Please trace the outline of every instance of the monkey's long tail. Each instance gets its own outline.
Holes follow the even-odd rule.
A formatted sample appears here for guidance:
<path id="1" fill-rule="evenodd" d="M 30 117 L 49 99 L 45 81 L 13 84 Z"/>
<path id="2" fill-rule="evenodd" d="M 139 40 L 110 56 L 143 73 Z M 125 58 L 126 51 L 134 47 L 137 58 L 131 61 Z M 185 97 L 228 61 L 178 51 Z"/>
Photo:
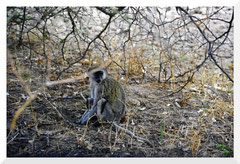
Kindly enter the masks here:
<path id="1" fill-rule="evenodd" d="M 154 145 L 147 139 L 136 136 L 134 133 L 120 126 L 116 123 L 113 123 L 114 126 L 122 131 L 126 132 L 127 134 L 136 139 L 139 141 L 146 142 L 147 143 L 152 147 L 154 147 Z"/>

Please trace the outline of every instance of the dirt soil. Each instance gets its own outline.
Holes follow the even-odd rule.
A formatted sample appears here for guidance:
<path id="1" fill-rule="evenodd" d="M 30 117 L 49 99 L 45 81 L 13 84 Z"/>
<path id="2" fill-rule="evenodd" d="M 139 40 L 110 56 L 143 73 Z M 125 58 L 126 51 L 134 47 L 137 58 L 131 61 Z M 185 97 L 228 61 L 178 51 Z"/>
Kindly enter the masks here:
<path id="1" fill-rule="evenodd" d="M 37 99 L 33 101 L 31 105 L 26 108 L 17 121 L 16 127 L 14 131 L 10 131 L 10 125 L 16 110 L 26 101 L 27 97 L 19 82 L 12 72 L 8 70 L 7 105 L 7 156 L 10 157 L 225 157 L 222 151 L 217 148 L 217 145 L 233 145 L 233 133 L 229 133 L 232 129 L 231 125 L 223 124 L 220 120 L 216 120 L 213 127 L 209 126 L 208 121 L 211 122 L 208 116 L 202 114 L 199 109 L 211 105 L 206 102 L 201 101 L 201 97 L 191 97 L 183 106 L 183 97 L 181 93 L 176 94 L 172 96 L 162 97 L 171 93 L 165 89 L 160 89 L 145 85 L 145 86 L 133 83 L 125 87 L 127 98 L 128 111 L 124 121 L 119 125 L 131 131 L 136 135 L 149 140 L 153 145 L 137 140 L 122 132 L 116 133 L 114 128 L 110 125 L 99 125 L 91 121 L 88 126 L 82 125 L 70 125 L 58 114 L 57 110 L 60 110 L 68 120 L 74 121 L 79 119 L 86 109 L 84 99 L 80 96 L 80 92 L 76 93 L 79 89 L 79 86 L 84 86 L 80 89 L 83 91 L 84 96 L 88 96 L 87 85 L 81 83 L 67 84 L 52 87 L 47 89 L 43 94 L 39 94 Z M 66 98 L 59 98 L 64 93 L 72 96 L 75 92 L 75 96 Z M 215 128 L 218 127 L 224 127 L 219 134 Z M 228 121 L 233 122 L 233 117 L 226 117 Z"/>

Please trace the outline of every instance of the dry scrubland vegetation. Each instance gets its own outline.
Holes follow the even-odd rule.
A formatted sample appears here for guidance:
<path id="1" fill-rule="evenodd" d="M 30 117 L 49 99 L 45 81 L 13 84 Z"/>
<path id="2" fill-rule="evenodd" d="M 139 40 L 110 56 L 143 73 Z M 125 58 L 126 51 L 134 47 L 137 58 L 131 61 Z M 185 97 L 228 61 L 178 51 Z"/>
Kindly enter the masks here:
<path id="1" fill-rule="evenodd" d="M 233 144 L 234 131 L 233 126 L 234 107 L 233 100 L 233 7 L 206 7 L 194 8 L 168 7 L 164 8 L 156 7 L 76 7 L 72 8 L 68 7 L 7 7 L 7 53 L 8 57 L 7 64 L 7 156 L 56 157 L 187 157 L 233 157 Z M 88 80 L 84 73 L 90 65 L 103 65 L 107 67 L 108 73 L 116 79 L 124 86 L 127 97 L 127 114 L 124 121 L 119 125 L 128 129 L 138 136 L 146 138 L 152 143 L 153 147 L 143 142 L 139 142 L 122 132 L 117 132 L 109 125 L 96 125 L 90 122 L 87 126 L 75 125 L 70 122 L 79 119 L 86 109 L 84 97 L 89 97 Z"/>

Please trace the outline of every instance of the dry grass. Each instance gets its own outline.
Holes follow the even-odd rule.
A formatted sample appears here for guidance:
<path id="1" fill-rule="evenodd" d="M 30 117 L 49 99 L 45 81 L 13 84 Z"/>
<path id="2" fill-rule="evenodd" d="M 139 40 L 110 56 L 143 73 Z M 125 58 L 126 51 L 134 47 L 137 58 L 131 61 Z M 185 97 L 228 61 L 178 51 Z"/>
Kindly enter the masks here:
<path id="1" fill-rule="evenodd" d="M 177 73 L 186 71 L 190 68 L 194 68 L 204 54 L 203 50 L 195 54 L 189 54 L 183 58 L 181 49 L 173 51 L 180 56 L 170 56 L 160 46 L 156 46 L 161 54 L 161 59 L 158 55 L 149 57 L 150 48 L 142 46 L 138 47 L 130 44 L 125 56 L 118 49 L 116 54 L 112 54 L 106 61 L 111 62 L 103 62 L 99 54 L 93 53 L 88 53 L 88 59 L 80 61 L 77 65 L 73 65 L 68 72 L 63 72 L 60 80 L 56 79 L 57 75 L 51 74 L 56 68 L 54 62 L 58 63 L 63 69 L 68 66 L 66 61 L 59 56 L 53 56 L 52 51 L 55 47 L 50 40 L 46 49 L 47 57 L 41 56 L 42 46 L 34 37 L 31 42 L 35 45 L 35 52 L 29 61 L 23 57 L 29 53 L 24 49 L 10 50 L 14 59 L 8 58 L 9 65 L 7 69 L 8 97 L 7 121 L 9 126 L 12 122 L 12 127 L 7 127 L 8 133 L 7 140 L 8 156 L 134 156 L 181 157 L 185 156 L 212 157 L 224 156 L 222 151 L 216 146 L 223 145 L 233 149 L 233 118 L 234 114 L 233 93 L 233 84 L 210 63 L 202 67 L 193 77 L 192 81 L 182 90 L 170 96 L 171 92 L 176 92 L 183 84 L 179 81 L 184 81 L 191 76 L 191 72 L 180 78 L 174 77 Z M 128 110 L 125 122 L 120 125 L 133 132 L 137 135 L 149 139 L 154 145 L 154 149 L 145 143 L 136 141 L 122 132 L 116 133 L 112 126 L 106 125 L 94 126 L 90 123 L 84 126 L 69 125 L 66 119 L 75 120 L 79 119 L 84 112 L 85 104 L 84 99 L 60 99 L 52 102 L 51 100 L 57 97 L 73 96 L 80 97 L 81 93 L 88 96 L 87 81 L 84 73 L 90 64 L 104 64 L 109 65 L 108 70 L 110 74 L 123 84 L 127 94 L 127 106 Z M 172 83 L 166 83 L 158 82 L 154 75 L 158 75 L 158 61 L 164 63 L 167 70 L 173 74 Z M 233 63 L 227 67 L 233 76 Z M 71 59 L 74 54 L 66 53 L 65 57 Z M 126 68 L 126 75 L 121 74 L 122 68 Z M 166 79 L 163 73 L 160 79 Z M 117 43 L 112 47 L 117 49 Z"/>

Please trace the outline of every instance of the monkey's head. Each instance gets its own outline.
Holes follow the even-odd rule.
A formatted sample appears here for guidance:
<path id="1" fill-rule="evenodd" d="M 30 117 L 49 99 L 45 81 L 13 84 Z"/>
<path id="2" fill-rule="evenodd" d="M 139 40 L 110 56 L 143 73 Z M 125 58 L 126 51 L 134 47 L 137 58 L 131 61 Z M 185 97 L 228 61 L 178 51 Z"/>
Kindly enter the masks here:
<path id="1" fill-rule="evenodd" d="M 99 84 L 100 83 L 106 78 L 107 74 L 105 69 L 100 69 L 99 71 L 98 67 L 100 66 L 91 66 L 93 67 L 89 67 L 88 70 L 89 75 L 90 79 L 93 79 L 91 80 Z"/>

